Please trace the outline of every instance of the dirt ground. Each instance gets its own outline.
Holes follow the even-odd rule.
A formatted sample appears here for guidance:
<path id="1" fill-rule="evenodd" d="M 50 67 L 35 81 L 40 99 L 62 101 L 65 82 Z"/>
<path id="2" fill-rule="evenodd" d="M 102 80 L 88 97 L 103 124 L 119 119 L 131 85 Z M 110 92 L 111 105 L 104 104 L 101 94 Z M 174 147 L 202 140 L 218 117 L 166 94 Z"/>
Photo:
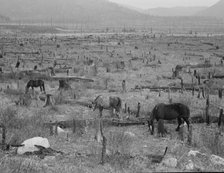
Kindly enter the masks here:
<path id="1" fill-rule="evenodd" d="M 192 117 L 205 114 L 206 101 L 202 96 L 198 99 L 196 91 L 193 97 L 191 91 L 171 91 L 170 95 L 165 91 L 158 92 L 147 89 L 141 89 L 142 86 L 155 87 L 180 86 L 180 79 L 172 77 L 172 69 L 175 69 L 176 65 L 191 66 L 203 64 L 207 61 L 213 66 L 206 68 L 190 68 L 192 74 L 188 73 L 189 67 L 183 68 L 180 75 L 186 85 L 194 84 L 197 89 L 197 80 L 193 75 L 193 70 L 196 69 L 203 77 L 202 82 L 207 79 L 208 72 L 218 75 L 223 75 L 223 66 L 219 64 L 223 57 L 224 49 L 223 36 L 196 36 L 188 34 L 179 36 L 165 34 L 127 33 L 96 34 L 68 35 L 35 34 L 18 32 L 18 34 L 1 31 L 0 40 L 2 47 L 0 53 L 4 56 L 0 60 L 0 65 L 2 69 L 0 88 L 0 110 L 8 108 L 16 109 L 17 117 L 22 118 L 44 115 L 44 122 L 55 121 L 71 121 L 75 119 L 94 120 L 99 113 L 76 102 L 90 103 L 96 96 L 101 95 L 106 98 L 110 96 L 119 96 L 122 100 L 122 110 L 126 102 L 132 113 L 130 118 L 135 119 L 138 101 L 141 105 L 140 114 L 141 118 L 147 117 L 149 113 L 157 103 L 169 103 L 170 98 L 175 102 L 180 102 L 189 106 Z M 1 171 L 8 172 L 15 170 L 19 172 L 134 172 L 188 171 L 186 167 L 189 160 L 187 153 L 191 150 L 197 150 L 209 155 L 214 154 L 224 157 L 223 152 L 216 150 L 210 146 L 210 141 L 204 138 L 212 138 L 212 134 L 218 131 L 217 124 L 208 125 L 202 124 L 193 124 L 192 146 L 187 144 L 187 130 L 184 126 L 184 141 L 180 141 L 180 134 L 175 131 L 177 124 L 164 123 L 168 133 L 165 137 L 159 137 L 157 133 L 152 137 L 148 131 L 147 125 L 139 125 L 123 127 L 111 126 L 104 126 L 103 131 L 108 143 L 106 161 L 104 165 L 99 164 L 101 156 L 101 145 L 94 140 L 95 128 L 88 124 L 77 133 L 72 133 L 72 128 L 66 128 L 66 133 L 59 134 L 51 137 L 48 130 L 40 135 L 48 138 L 51 148 L 64 152 L 63 155 L 46 156 L 43 160 L 36 156 L 21 156 L 15 155 L 15 148 L 7 152 L 0 151 L 1 165 Z M 57 76 L 67 77 L 67 72 L 62 67 L 70 67 L 68 76 L 73 76 L 93 79 L 95 82 L 75 81 L 68 81 L 72 89 L 62 92 L 62 101 L 52 107 L 43 107 L 46 103 L 40 99 L 41 94 L 39 88 L 35 88 L 35 92 L 31 94 L 30 104 L 26 106 L 15 105 L 20 96 L 19 91 L 25 93 L 25 86 L 29 78 L 25 75 L 21 78 L 9 79 L 9 74 L 17 75 L 29 70 L 33 70 L 34 65 L 38 66 L 36 74 L 49 75 L 48 67 L 52 67 L 56 61 L 55 70 Z M 215 88 L 223 88 L 223 79 L 210 79 L 209 83 L 204 87 L 209 88 L 211 105 L 209 111 L 211 116 L 219 117 L 219 108 L 224 107 L 223 99 L 219 99 Z M 168 149 L 165 158 L 176 158 L 177 164 L 174 168 L 161 163 L 153 163 L 150 155 L 163 155 L 166 146 Z M 59 84 L 57 80 L 45 80 L 46 93 L 52 94 L 53 103 L 57 101 Z M 220 171 L 222 168 L 201 161 L 192 171 Z M 16 140 L 21 142 L 29 137 L 34 137 L 32 133 L 25 133 Z M 103 110 L 103 118 L 111 118 L 109 111 Z M 7 137 L 9 142 L 10 135 L 14 136 L 14 129 L 9 129 Z M 122 80 L 126 81 L 126 92 L 122 91 Z M 223 147 L 223 137 L 219 136 L 219 145 Z M 128 114 L 122 111 L 121 115 L 123 119 L 127 118 Z M 14 68 L 18 59 L 21 63 L 19 68 Z M 94 65 L 89 61 L 93 59 Z M 96 66 L 97 72 L 93 71 Z"/>

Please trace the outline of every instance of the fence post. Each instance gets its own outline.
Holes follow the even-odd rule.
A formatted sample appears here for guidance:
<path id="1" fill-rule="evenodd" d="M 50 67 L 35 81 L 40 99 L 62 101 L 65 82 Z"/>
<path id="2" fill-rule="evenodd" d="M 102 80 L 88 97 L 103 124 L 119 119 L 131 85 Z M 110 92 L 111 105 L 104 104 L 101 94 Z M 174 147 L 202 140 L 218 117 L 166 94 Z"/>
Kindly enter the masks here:
<path id="1" fill-rule="evenodd" d="M 122 91 L 125 92 L 126 92 L 126 81 L 124 79 L 122 82 Z"/>
<path id="2" fill-rule="evenodd" d="M 181 79 L 181 91 L 183 94 L 184 82 L 183 84 L 183 79 L 181 77 L 180 81 Z"/>
<path id="3" fill-rule="evenodd" d="M 125 106 L 124 113 L 127 113 L 127 103 L 125 103 Z"/>
<path id="4" fill-rule="evenodd" d="M 137 112 L 136 117 L 139 117 L 140 109 L 141 106 L 139 102 L 138 103 L 137 108 Z"/>
<path id="5" fill-rule="evenodd" d="M 219 129 L 220 127 L 222 122 L 223 110 L 224 109 L 220 109 L 219 119 L 218 124 Z"/>
<path id="6" fill-rule="evenodd" d="M 194 96 L 195 91 L 195 87 L 193 85 L 192 90 L 192 96 Z"/>
<path id="7" fill-rule="evenodd" d="M 202 84 L 201 83 L 201 78 L 199 74 L 198 75 L 197 77 L 198 81 L 198 85 Z"/>
<path id="8" fill-rule="evenodd" d="M 55 129 L 55 136 L 59 135 L 58 134 L 58 122 L 56 120 Z"/>
<path id="9" fill-rule="evenodd" d="M 2 131 L 2 150 L 5 150 L 6 142 L 6 127 L 2 124 L 1 123 Z"/>
<path id="10" fill-rule="evenodd" d="M 206 124 L 209 125 L 210 123 L 209 110 L 209 96 L 208 94 L 206 101 L 206 111 L 205 109 L 206 113 Z"/>
<path id="11" fill-rule="evenodd" d="M 128 107 L 128 117 L 130 117 L 130 107 Z"/>
<path id="12" fill-rule="evenodd" d="M 222 99 L 222 89 L 219 89 L 218 92 L 219 99 Z"/>
<path id="13" fill-rule="evenodd" d="M 76 122 L 74 118 L 73 120 L 73 133 L 77 132 L 76 131 Z"/>

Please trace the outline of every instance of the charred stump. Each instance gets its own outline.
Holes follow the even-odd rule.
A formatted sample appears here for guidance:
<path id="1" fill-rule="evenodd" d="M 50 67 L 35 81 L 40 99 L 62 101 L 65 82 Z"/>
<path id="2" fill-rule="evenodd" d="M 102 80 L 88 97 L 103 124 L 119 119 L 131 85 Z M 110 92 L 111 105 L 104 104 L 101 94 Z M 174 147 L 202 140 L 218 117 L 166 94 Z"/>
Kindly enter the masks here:
<path id="1" fill-rule="evenodd" d="M 71 86 L 64 80 L 59 80 L 59 90 L 63 90 L 62 89 L 66 90 L 71 89 Z"/>
<path id="2" fill-rule="evenodd" d="M 50 94 L 45 95 L 47 96 L 45 105 L 44 106 L 44 107 L 51 106 L 53 105 L 51 100 L 51 96 L 53 95 Z"/>

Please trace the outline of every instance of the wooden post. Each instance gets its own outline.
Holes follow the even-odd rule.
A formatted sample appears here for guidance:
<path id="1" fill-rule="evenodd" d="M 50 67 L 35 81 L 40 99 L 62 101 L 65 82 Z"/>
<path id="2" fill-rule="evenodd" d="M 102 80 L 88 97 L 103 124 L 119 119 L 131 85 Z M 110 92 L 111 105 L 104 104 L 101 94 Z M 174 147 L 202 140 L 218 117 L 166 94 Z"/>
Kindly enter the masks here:
<path id="1" fill-rule="evenodd" d="M 192 96 L 194 96 L 195 90 L 194 85 L 192 88 Z"/>
<path id="2" fill-rule="evenodd" d="M 224 90 L 220 89 L 219 88 L 218 93 L 219 99 L 222 99 L 222 91 Z"/>
<path id="3" fill-rule="evenodd" d="M 218 124 L 219 129 L 221 126 L 223 113 L 223 109 L 220 109 L 219 119 Z"/>
<path id="4" fill-rule="evenodd" d="M 183 94 L 184 82 L 183 84 L 183 79 L 181 77 L 180 81 L 181 79 L 181 90 Z"/>
<path id="5" fill-rule="evenodd" d="M 76 131 L 76 122 L 74 118 L 73 120 L 73 133 L 77 132 Z"/>
<path id="6" fill-rule="evenodd" d="M 137 112 L 136 117 L 138 118 L 139 117 L 140 109 L 141 106 L 139 102 L 138 103 L 137 108 Z"/>
<path id="7" fill-rule="evenodd" d="M 122 82 L 122 92 L 126 92 L 126 81 L 124 79 Z"/>
<path id="8" fill-rule="evenodd" d="M 101 164 L 104 165 L 105 161 L 106 152 L 106 148 L 107 140 L 105 136 L 103 136 L 102 147 L 102 151 L 101 160 Z"/>
<path id="9" fill-rule="evenodd" d="M 127 113 L 127 103 L 125 103 L 125 106 L 124 113 Z"/>
<path id="10" fill-rule="evenodd" d="M 128 115 L 130 118 L 130 107 L 128 107 Z"/>
<path id="11" fill-rule="evenodd" d="M 55 136 L 59 135 L 58 134 L 58 122 L 56 122 L 55 127 Z"/>
<path id="12" fill-rule="evenodd" d="M 198 85 L 202 84 L 201 83 L 201 78 L 199 74 L 198 75 L 197 77 L 198 81 Z"/>
<path id="13" fill-rule="evenodd" d="M 206 124 L 209 125 L 210 124 L 209 111 L 209 94 L 206 101 L 206 111 L 205 109 L 206 113 Z"/>
<path id="14" fill-rule="evenodd" d="M 6 148 L 6 128 L 3 124 L 1 125 L 2 129 L 2 150 L 5 150 Z"/>
<path id="15" fill-rule="evenodd" d="M 198 98 L 200 98 L 201 88 L 199 88 L 198 93 L 197 99 Z"/>
<path id="16" fill-rule="evenodd" d="M 54 132 L 53 131 L 53 125 L 51 123 L 49 128 L 50 130 L 50 136 L 53 136 Z"/>
<path id="17" fill-rule="evenodd" d="M 190 125 L 188 135 L 188 140 L 187 138 L 188 145 L 190 145 L 191 147 L 192 143 L 192 125 Z"/>

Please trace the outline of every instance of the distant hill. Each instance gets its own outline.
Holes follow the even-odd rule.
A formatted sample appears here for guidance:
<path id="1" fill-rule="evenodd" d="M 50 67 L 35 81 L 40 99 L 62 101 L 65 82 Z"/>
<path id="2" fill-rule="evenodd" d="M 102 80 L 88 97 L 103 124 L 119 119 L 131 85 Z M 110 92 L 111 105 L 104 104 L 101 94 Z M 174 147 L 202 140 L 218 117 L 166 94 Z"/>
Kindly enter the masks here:
<path id="1" fill-rule="evenodd" d="M 155 16 L 168 16 L 166 17 L 173 16 L 192 16 L 200 12 L 201 11 L 206 9 L 208 7 L 174 7 L 172 8 L 155 8 L 149 9 L 144 11 L 144 13 L 149 14 Z"/>
<path id="2" fill-rule="evenodd" d="M 97 23 L 102 23 L 107 24 L 114 23 L 133 22 L 138 21 L 144 18 L 144 14 L 142 14 L 133 10 L 128 9 L 120 6 L 107 0 L 0 0 L 0 10 L 3 15 L 9 16 L 12 20 L 35 21 L 48 21 L 59 22 L 64 22 Z"/>
<path id="3" fill-rule="evenodd" d="M 224 18 L 224 0 L 220 0 L 219 2 L 212 6 L 202 11 L 197 14 L 199 16 L 204 16 L 209 17 L 207 16 L 211 17 Z"/>
<path id="4" fill-rule="evenodd" d="M 10 21 L 10 18 L 2 15 L 0 13 L 0 22 Z"/>

